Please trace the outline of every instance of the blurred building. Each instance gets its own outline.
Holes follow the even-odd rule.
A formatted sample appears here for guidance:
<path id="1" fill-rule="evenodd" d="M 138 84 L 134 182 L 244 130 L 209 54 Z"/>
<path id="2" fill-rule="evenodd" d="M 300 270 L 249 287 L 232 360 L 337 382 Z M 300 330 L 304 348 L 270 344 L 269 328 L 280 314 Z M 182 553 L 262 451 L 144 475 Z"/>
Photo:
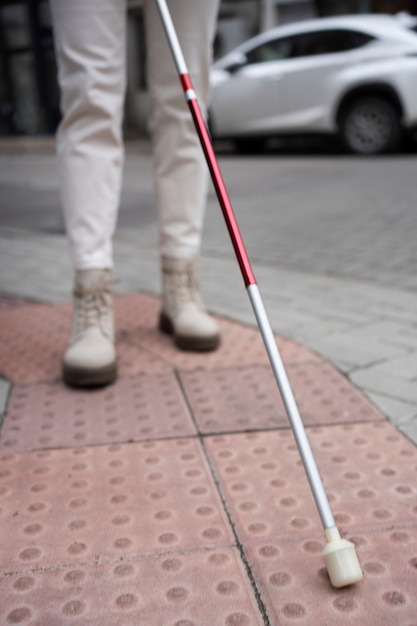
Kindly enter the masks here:
<path id="1" fill-rule="evenodd" d="M 48 0 L 0 0 L 0 135 L 34 135 L 54 132 L 59 121 L 59 96 L 56 79 L 56 68 Z M 363 12 L 380 12 L 395 13 L 403 10 L 417 16 L 417 0 L 221 0 L 218 30 L 215 45 L 215 55 L 219 57 L 246 39 L 262 31 L 280 24 L 319 16 Z M 126 106 L 126 132 L 146 133 L 149 117 L 147 95 L 146 60 L 146 48 L 144 44 L 144 26 L 141 0 L 128 0 L 127 83 Z"/>

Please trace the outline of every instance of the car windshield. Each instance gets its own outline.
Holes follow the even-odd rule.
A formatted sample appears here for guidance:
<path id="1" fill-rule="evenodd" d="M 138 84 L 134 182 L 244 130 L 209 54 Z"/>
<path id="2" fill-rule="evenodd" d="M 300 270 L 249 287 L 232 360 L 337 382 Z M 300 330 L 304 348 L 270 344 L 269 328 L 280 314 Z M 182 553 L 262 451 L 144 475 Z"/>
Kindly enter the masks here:
<path id="1" fill-rule="evenodd" d="M 331 29 L 327 30 L 314 31 L 281 38 L 269 41 L 247 52 L 246 56 L 248 64 L 262 63 L 300 57 L 312 56 L 344 52 L 361 47 L 374 40 L 372 36 L 359 31 L 344 29 Z"/>

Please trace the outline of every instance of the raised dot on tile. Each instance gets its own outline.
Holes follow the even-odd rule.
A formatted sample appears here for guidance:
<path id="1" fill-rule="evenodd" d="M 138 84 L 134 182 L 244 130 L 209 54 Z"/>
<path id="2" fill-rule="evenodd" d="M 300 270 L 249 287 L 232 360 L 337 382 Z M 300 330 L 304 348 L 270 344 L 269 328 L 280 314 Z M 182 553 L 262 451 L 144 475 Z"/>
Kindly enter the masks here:
<path id="1" fill-rule="evenodd" d="M 116 549 L 125 549 L 129 548 L 132 544 L 132 542 L 130 539 L 126 538 L 118 538 L 120 539 L 115 540 L 114 544 L 113 544 Z"/>
<path id="2" fill-rule="evenodd" d="M 280 587 L 284 587 L 290 585 L 292 580 L 290 575 L 284 572 L 277 572 L 275 573 L 274 573 L 270 576 L 269 581 L 273 586 Z"/>
<path id="3" fill-rule="evenodd" d="M 276 487 L 281 488 L 286 486 L 286 481 L 285 481 L 281 479 L 272 479 L 269 484 L 274 487 Z"/>
<path id="4" fill-rule="evenodd" d="M 168 519 L 172 518 L 172 512 L 167 510 L 159 510 L 161 511 L 157 511 L 154 515 L 154 518 L 160 521 L 164 521 Z"/>
<path id="5" fill-rule="evenodd" d="M 207 528 L 202 532 L 202 536 L 206 539 L 210 540 L 214 540 L 220 537 L 222 533 L 221 532 L 221 531 L 215 528 Z"/>
<path id="6" fill-rule="evenodd" d="M 281 505 L 287 507 L 293 507 L 297 505 L 297 501 L 295 498 L 289 497 L 288 497 L 281 499 L 280 502 Z"/>
<path id="7" fill-rule="evenodd" d="M 41 511 L 45 509 L 46 507 L 47 506 L 43 503 L 34 503 L 30 505 L 27 510 L 32 513 L 36 513 Z"/>
<path id="8" fill-rule="evenodd" d="M 13 587 L 15 590 L 25 592 L 23 591 L 27 591 L 32 588 L 35 584 L 35 579 L 31 576 L 22 576 L 14 582 Z"/>
<path id="9" fill-rule="evenodd" d="M 238 508 L 242 511 L 249 512 L 247 511 L 252 511 L 258 508 L 258 504 L 254 502 L 248 501 L 244 501 L 246 502 L 241 503 Z"/>
<path id="10" fill-rule="evenodd" d="M 403 543 L 408 542 L 409 538 L 409 534 L 405 532 L 401 532 L 397 531 L 399 532 L 392 532 L 390 536 L 390 540 L 397 543 Z"/>
<path id="11" fill-rule="evenodd" d="M 228 580 L 224 580 L 219 583 L 216 588 L 217 592 L 221 595 L 229 595 L 234 593 L 238 590 L 238 586 L 235 582 Z"/>
<path id="12" fill-rule="evenodd" d="M 250 624 L 250 620 L 248 616 L 242 613 L 231 613 L 226 619 L 226 626 L 247 626 Z"/>
<path id="13" fill-rule="evenodd" d="M 215 513 L 215 509 L 212 508 L 214 507 L 208 506 L 201 506 L 197 508 L 195 512 L 197 515 L 205 517 L 213 515 Z"/>
<path id="14" fill-rule="evenodd" d="M 303 548 L 306 552 L 315 553 L 321 552 L 322 548 L 321 544 L 318 542 L 313 540 L 309 540 L 311 541 L 308 541 L 303 544 Z"/>
<path id="15" fill-rule="evenodd" d="M 132 576 L 135 572 L 135 570 L 133 566 L 129 564 L 122 564 L 117 566 L 113 569 L 114 573 L 114 574 L 120 577 L 127 577 Z"/>
<path id="16" fill-rule="evenodd" d="M 128 497 L 123 494 L 117 494 L 111 498 L 111 502 L 114 504 L 121 504 L 126 502 L 127 498 Z"/>
<path id="17" fill-rule="evenodd" d="M 129 609 L 133 607 L 137 602 L 137 598 L 134 594 L 128 593 L 119 596 L 116 600 L 116 606 L 121 609 Z"/>
<path id="18" fill-rule="evenodd" d="M 263 523 L 253 523 L 248 526 L 248 531 L 253 534 L 262 534 L 266 532 L 267 530 L 267 526 Z"/>
<path id="19" fill-rule="evenodd" d="M 85 577 L 85 573 L 80 570 L 71 570 L 65 574 L 64 579 L 68 584 L 74 585 L 79 584 Z"/>
<path id="20" fill-rule="evenodd" d="M 370 561 L 372 562 L 365 563 L 363 566 L 364 571 L 368 574 L 373 575 L 383 575 L 386 570 L 385 566 L 381 563 L 374 561 Z"/>
<path id="21" fill-rule="evenodd" d="M 70 486 L 75 489 L 81 489 L 85 488 L 88 484 L 87 481 L 83 480 L 76 480 L 78 481 L 73 481 Z"/>
<path id="22" fill-rule="evenodd" d="M 261 557 L 266 558 L 277 558 L 279 555 L 279 551 L 277 547 L 268 545 L 267 546 L 263 546 L 259 548 L 258 553 Z"/>
<path id="23" fill-rule="evenodd" d="M 365 499 L 369 499 L 375 497 L 375 493 L 372 490 L 368 489 L 363 489 L 357 492 L 358 497 Z"/>
<path id="24" fill-rule="evenodd" d="M 66 603 L 62 609 L 62 613 L 67 616 L 71 617 L 81 615 L 85 610 L 86 606 L 84 602 L 77 600 L 71 600 L 70 602 Z"/>
<path id="25" fill-rule="evenodd" d="M 117 515 L 112 518 L 111 522 L 115 525 L 122 525 L 126 524 L 130 522 L 130 517 L 127 515 L 120 514 L 122 515 Z"/>
<path id="26" fill-rule="evenodd" d="M 291 619 L 300 618 L 306 615 L 306 610 L 303 605 L 296 603 L 288 603 L 290 604 L 286 604 L 283 608 L 283 613 L 286 617 Z"/>
<path id="27" fill-rule="evenodd" d="M 341 612 L 345 612 L 345 613 L 353 611 L 357 608 L 357 606 L 353 598 L 346 596 L 342 595 L 334 600 L 332 604 L 333 604 L 334 608 Z"/>
<path id="28" fill-rule="evenodd" d="M 395 488 L 395 491 L 401 495 L 408 495 L 412 493 L 413 491 L 411 487 L 402 485 Z"/>
<path id="29" fill-rule="evenodd" d="M 394 469 L 390 468 L 383 468 L 380 472 L 380 474 L 387 477 L 396 475 L 396 471 Z"/>
<path id="30" fill-rule="evenodd" d="M 158 537 L 158 541 L 163 544 L 172 544 L 177 542 L 178 538 L 174 533 L 163 533 Z"/>
<path id="31" fill-rule="evenodd" d="M 7 616 L 7 622 L 11 624 L 18 624 L 26 622 L 32 617 L 32 612 L 29 608 L 25 607 L 19 607 L 11 611 Z"/>
<path id="32" fill-rule="evenodd" d="M 154 500 L 158 500 L 163 499 L 166 497 L 166 492 L 161 490 L 162 491 L 155 491 L 150 494 L 150 498 Z"/>
<path id="33" fill-rule="evenodd" d="M 73 542 L 67 549 L 69 553 L 73 555 L 77 555 L 83 553 L 87 548 L 86 544 L 85 544 L 81 542 Z"/>
<path id="34" fill-rule="evenodd" d="M 398 606 L 403 605 L 406 603 L 406 599 L 404 595 L 400 592 L 395 590 L 394 590 L 384 593 L 382 597 L 385 602 L 391 606 Z"/>
<path id="35" fill-rule="evenodd" d="M 196 487 L 192 489 L 191 488 L 190 493 L 193 495 L 197 496 L 201 496 L 207 494 L 208 491 L 207 488 L 203 487 Z"/>
<path id="36" fill-rule="evenodd" d="M 162 569 L 166 571 L 171 571 L 176 572 L 180 570 L 183 566 L 183 565 L 182 561 L 178 558 L 173 557 L 164 560 L 161 565 Z"/>
<path id="37" fill-rule="evenodd" d="M 392 516 L 391 512 L 385 509 L 377 509 L 373 512 L 373 516 L 378 519 L 383 520 L 391 518 Z"/>
<path id="38" fill-rule="evenodd" d="M 114 476 L 116 477 L 112 477 L 109 481 L 109 483 L 113 485 L 117 485 L 124 484 L 126 481 L 125 477 L 119 476 Z"/>
<path id="39" fill-rule="evenodd" d="M 185 471 L 184 475 L 190 478 L 194 478 L 200 476 L 201 476 L 201 471 L 197 469 L 190 469 L 186 471 Z"/>
<path id="40" fill-rule="evenodd" d="M 290 525 L 295 528 L 300 529 L 306 528 L 309 524 L 309 520 L 305 518 L 295 518 L 291 520 Z"/>
<path id="41" fill-rule="evenodd" d="M 41 551 L 37 548 L 32 547 L 34 548 L 27 548 L 20 552 L 19 554 L 19 558 L 25 561 L 30 561 L 36 559 L 41 555 Z"/>
<path id="42" fill-rule="evenodd" d="M 208 561 L 209 563 L 213 565 L 220 566 L 224 565 L 228 562 L 230 561 L 230 557 L 227 554 L 223 553 L 214 553 L 209 556 Z"/>
<path id="43" fill-rule="evenodd" d="M 28 535 L 33 535 L 37 534 L 42 531 L 43 528 L 41 524 L 30 524 L 24 528 L 23 532 Z"/>
<path id="44" fill-rule="evenodd" d="M 182 602 L 186 600 L 189 595 L 189 591 L 183 587 L 177 586 L 168 590 L 166 595 L 168 600 L 172 601 L 173 602 Z"/>
<path id="45" fill-rule="evenodd" d="M 87 500 L 82 498 L 78 498 L 71 501 L 70 500 L 69 507 L 73 509 L 81 508 L 87 504 Z"/>

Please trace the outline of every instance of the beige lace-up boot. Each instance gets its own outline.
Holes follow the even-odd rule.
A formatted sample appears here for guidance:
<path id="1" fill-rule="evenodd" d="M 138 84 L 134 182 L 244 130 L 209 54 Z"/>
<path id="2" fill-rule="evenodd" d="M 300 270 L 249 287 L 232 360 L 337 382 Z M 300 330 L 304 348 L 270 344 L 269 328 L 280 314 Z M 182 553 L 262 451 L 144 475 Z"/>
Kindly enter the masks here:
<path id="1" fill-rule="evenodd" d="M 70 345 L 63 359 L 63 377 L 66 383 L 72 386 L 96 386 L 109 384 L 114 381 L 117 375 L 116 354 L 114 338 L 111 286 L 112 280 L 112 270 L 92 269 L 94 270 L 78 270 L 76 273 L 73 293 L 74 297 L 73 327 Z"/>
<path id="2" fill-rule="evenodd" d="M 159 330 L 172 335 L 176 346 L 182 350 L 199 351 L 208 351 L 216 349 L 220 342 L 219 328 L 214 319 L 208 315 L 198 291 L 197 270 L 197 259 L 181 260 L 162 257 L 162 281 L 163 303 L 159 321 Z"/>

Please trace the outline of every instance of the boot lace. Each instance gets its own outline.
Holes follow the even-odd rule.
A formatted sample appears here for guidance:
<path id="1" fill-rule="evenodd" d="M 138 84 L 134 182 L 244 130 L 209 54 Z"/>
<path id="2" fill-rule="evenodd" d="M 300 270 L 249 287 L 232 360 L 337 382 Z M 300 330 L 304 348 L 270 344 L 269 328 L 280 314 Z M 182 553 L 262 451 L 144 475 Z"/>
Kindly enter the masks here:
<path id="1" fill-rule="evenodd" d="M 79 340 L 88 328 L 97 326 L 104 334 L 110 338 L 109 318 L 110 316 L 110 301 L 111 295 L 110 290 L 103 279 L 96 287 L 89 289 L 75 288 L 74 293 L 76 310 L 74 319 L 73 340 L 75 341 Z"/>

